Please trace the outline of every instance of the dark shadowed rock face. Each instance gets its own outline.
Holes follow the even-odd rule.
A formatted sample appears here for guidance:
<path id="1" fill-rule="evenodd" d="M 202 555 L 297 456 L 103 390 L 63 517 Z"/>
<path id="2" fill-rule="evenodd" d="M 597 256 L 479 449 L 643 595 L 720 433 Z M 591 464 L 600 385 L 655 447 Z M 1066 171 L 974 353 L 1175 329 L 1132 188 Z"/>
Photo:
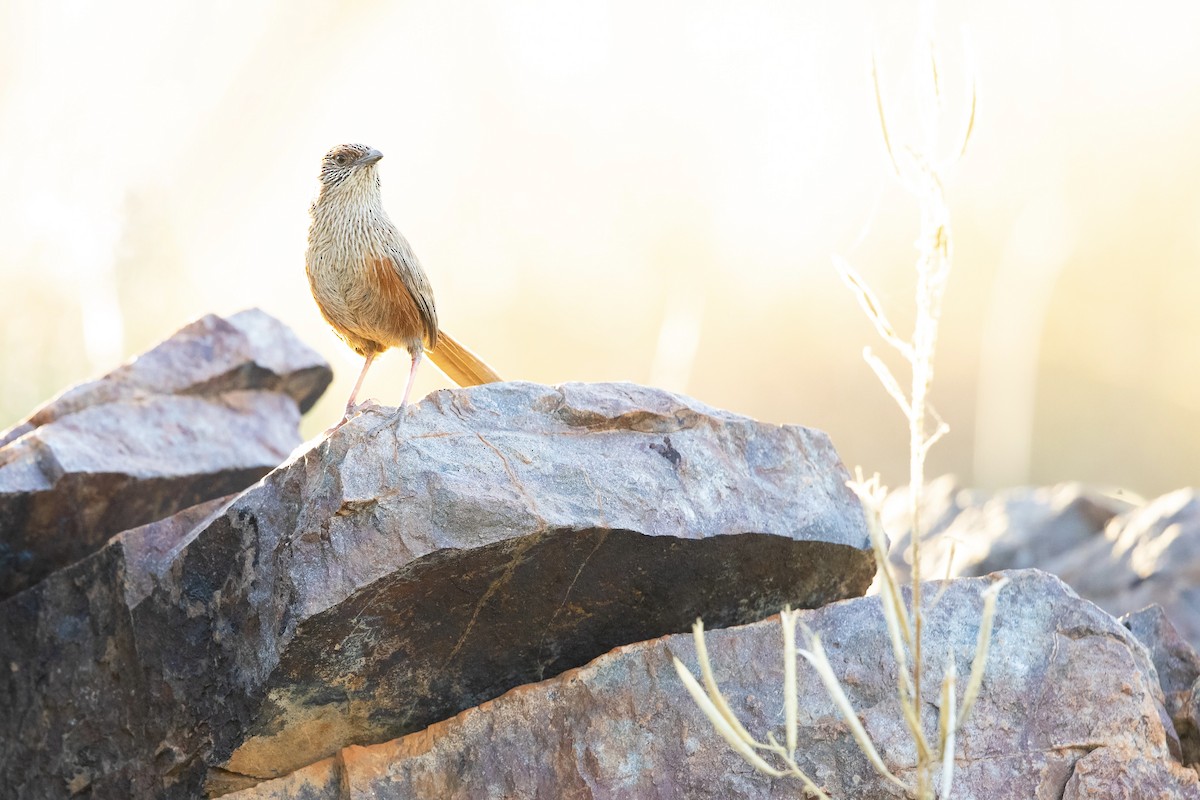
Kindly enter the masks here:
<path id="1" fill-rule="evenodd" d="M 123 626 L 118 637 L 83 626 L 77 648 L 128 655 L 141 675 L 128 703 L 135 733 L 97 746 L 85 735 L 73 740 L 55 761 L 10 757 L 0 749 L 0 780 L 50 798 L 75 777 L 73 764 L 88 762 L 87 790 L 95 797 L 119 797 L 148 781 L 171 798 L 223 791 L 285 773 L 353 744 L 371 744 L 414 731 L 512 688 L 578 666 L 617 645 L 684 629 L 700 613 L 715 624 L 746 623 L 785 605 L 816 605 L 863 592 L 874 573 L 860 507 L 844 485 L 846 474 L 826 436 L 811 430 L 762 424 L 667 393 L 624 384 L 572 385 L 495 384 L 466 390 L 439 392 L 396 416 L 391 409 L 372 409 L 241 494 L 120 535 L 83 562 L 19 596 L 25 618 L 55 620 L 60 596 L 100 594 Z M 0 721 L 0 742 L 40 738 L 76 719 L 76 704 L 65 694 L 50 701 L 22 699 L 40 712 Z M 0 657 L 24 670 L 49 670 L 43 657 L 54 649 L 52 630 L 35 627 L 35 634 L 0 645 Z M 82 671 L 76 690 L 100 701 L 125 687 L 109 670 Z M 4 687 L 13 697 L 37 694 L 37 684 L 15 681 Z"/>
<path id="2" fill-rule="evenodd" d="M 438 797 L 447 800 L 618 798 L 691 800 L 801 796 L 797 782 L 758 775 L 727 747 L 688 696 L 670 663 L 673 654 L 697 671 L 692 637 L 678 635 L 621 647 L 580 668 L 535 685 L 524 686 L 420 732 L 372 747 L 349 747 L 294 774 L 230 796 L 237 799 Z M 1122 626 L 1049 575 L 1016 571 L 1000 596 L 991 656 L 974 715 L 960 732 L 953 798 L 964 800 L 1050 798 L 1196 798 L 1200 792 L 1195 773 L 1171 761 L 1159 697 L 1147 653 Z M 903 779 L 911 780 L 915 753 L 895 700 L 895 674 L 877 597 L 837 603 L 801 616 L 821 636 L 834 668 L 885 762 Z M 783 720 L 781 645 L 778 620 L 708 633 L 708 648 L 718 682 L 738 717 L 758 736 L 781 731 Z M 812 670 L 802 660 L 798 673 L 800 724 L 799 764 L 835 798 L 866 800 L 901 796 L 881 782 L 859 751 Z M 960 676 L 968 673 L 987 578 L 952 581 L 927 618 L 926 652 L 952 655 Z M 940 680 L 941 667 L 930 667 L 925 680 Z"/>
<path id="3" fill-rule="evenodd" d="M 226 319 L 208 316 L 188 326 L 157 347 L 99 380 L 69 389 L 0 438 L 0 599 L 26 588 L 50 573 L 91 553 L 117 532 L 157 520 L 200 502 L 240 491 L 272 469 L 299 443 L 298 426 L 300 411 L 312 403 L 332 377 L 327 365 L 276 320 L 255 309 Z"/>
<path id="4" fill-rule="evenodd" d="M 148 707 L 148 693 L 123 592 L 124 560 L 120 546 L 105 549 L 0 604 L 0 796 L 18 798 L 57 798 L 75 795 L 103 798 L 154 797 L 161 786 L 146 743 L 156 740 L 153 714 Z"/>

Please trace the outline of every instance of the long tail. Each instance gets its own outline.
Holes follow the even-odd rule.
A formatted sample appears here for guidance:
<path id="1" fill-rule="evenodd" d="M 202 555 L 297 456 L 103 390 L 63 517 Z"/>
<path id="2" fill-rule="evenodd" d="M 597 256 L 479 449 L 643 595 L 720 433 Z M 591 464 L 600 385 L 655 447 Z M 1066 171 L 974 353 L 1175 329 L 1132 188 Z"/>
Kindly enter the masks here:
<path id="1" fill-rule="evenodd" d="M 439 330 L 436 347 L 426 352 L 435 365 L 460 386 L 470 386 L 501 381 L 500 376 L 480 359 L 450 336 L 443 330 Z"/>

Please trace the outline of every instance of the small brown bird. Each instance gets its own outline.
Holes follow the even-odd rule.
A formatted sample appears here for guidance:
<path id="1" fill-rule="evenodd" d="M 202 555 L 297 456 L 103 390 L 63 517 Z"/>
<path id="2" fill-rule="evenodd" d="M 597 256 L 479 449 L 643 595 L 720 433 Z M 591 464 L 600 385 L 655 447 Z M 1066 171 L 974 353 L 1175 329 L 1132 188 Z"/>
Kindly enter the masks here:
<path id="1" fill-rule="evenodd" d="M 492 369 L 439 328 L 432 289 L 426 275 L 407 241 L 383 210 L 377 164 L 384 154 L 359 143 L 335 146 L 322 160 L 319 194 L 311 206 L 306 265 L 311 291 L 323 316 L 345 342 L 366 359 L 348 401 L 343 422 L 355 409 L 355 400 L 374 357 L 391 347 L 405 346 L 411 356 L 411 367 L 401 405 L 406 405 L 424 351 L 446 375 L 463 387 L 502 380 Z"/>

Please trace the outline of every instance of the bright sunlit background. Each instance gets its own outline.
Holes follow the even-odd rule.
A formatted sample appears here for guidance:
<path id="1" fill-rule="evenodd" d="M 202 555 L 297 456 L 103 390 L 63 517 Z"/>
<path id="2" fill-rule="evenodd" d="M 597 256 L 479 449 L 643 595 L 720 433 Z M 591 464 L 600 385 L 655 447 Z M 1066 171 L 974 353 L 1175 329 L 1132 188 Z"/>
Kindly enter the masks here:
<path id="1" fill-rule="evenodd" d="M 303 263 L 307 214 L 320 157 L 334 143 L 360 141 L 381 149 L 385 202 L 431 274 L 443 326 L 508 377 L 545 382 L 627 380 L 661 385 L 757 418 L 826 429 L 846 461 L 905 480 L 906 423 L 860 358 L 863 345 L 884 349 L 831 265 L 832 254 L 844 255 L 876 289 L 900 329 L 910 323 L 917 206 L 890 175 L 868 75 L 874 49 L 895 140 L 915 137 L 915 66 L 928 64 L 921 36 L 927 9 L 915 3 L 478 0 L 407 2 L 130 2 L 10 0 L 0 4 L 0 270 L 3 282 L 0 428 L 65 387 L 106 371 L 198 316 L 259 306 L 288 323 L 332 362 L 337 381 L 305 423 L 309 435 L 335 421 L 361 363 L 324 325 L 308 292 Z M 968 154 L 947 176 L 957 257 L 948 292 L 933 399 L 953 431 L 933 452 L 929 474 L 953 471 L 966 483 L 989 487 L 1077 479 L 1155 494 L 1200 479 L 1200 3 L 947 2 L 933 25 L 942 72 L 948 154 L 966 113 L 969 71 L 978 76 L 979 110 Z M 363 395 L 397 403 L 407 373 L 406 356 L 394 351 L 376 363 Z M 428 366 L 419 377 L 418 396 L 447 383 Z"/>

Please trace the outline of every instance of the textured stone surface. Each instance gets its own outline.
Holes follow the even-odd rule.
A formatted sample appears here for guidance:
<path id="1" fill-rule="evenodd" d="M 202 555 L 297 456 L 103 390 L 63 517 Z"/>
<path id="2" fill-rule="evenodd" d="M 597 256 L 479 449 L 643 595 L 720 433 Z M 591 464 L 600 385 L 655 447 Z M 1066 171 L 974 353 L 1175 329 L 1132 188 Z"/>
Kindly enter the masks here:
<path id="1" fill-rule="evenodd" d="M 1035 567 L 1060 576 L 1080 594 L 1117 616 L 1154 604 L 1160 605 L 1185 639 L 1200 647 L 1200 500 L 1195 489 L 1182 489 L 1138 505 L 1072 484 L 1036 489 L 1017 489 L 994 493 L 959 489 L 951 478 L 941 478 L 930 485 L 922 515 L 930 527 L 922 542 L 923 568 L 930 575 L 976 575 L 999 569 Z M 889 497 L 884 516 L 885 527 L 893 537 L 892 561 L 902 573 L 908 573 L 907 493 L 899 491 Z"/>
<path id="2" fill-rule="evenodd" d="M 1127 753 L 1115 748 L 1105 748 L 1082 757 L 1076 764 L 1062 796 L 1063 800 L 1171 800 L 1176 798 L 1197 799 L 1200 795 L 1195 773 L 1172 764 L 1147 758 L 1135 753 Z"/>
<path id="3" fill-rule="evenodd" d="M 106 743 L 115 753 L 89 770 L 87 789 L 96 797 L 123 797 L 131 781 L 156 780 L 167 797 L 195 797 L 205 785 L 215 793 L 290 771 L 354 743 L 373 743 L 416 730 L 513 687 L 584 663 L 614 646 L 686 627 L 697 614 L 727 625 L 758 618 L 786 603 L 812 605 L 864 592 L 873 572 L 860 508 L 843 484 L 846 474 L 823 433 L 762 424 L 666 393 L 628 385 L 495 385 L 439 393 L 395 416 L 391 409 L 371 409 L 234 499 L 120 536 L 84 563 L 91 577 L 50 576 L 42 596 L 61 591 L 60 579 L 88 594 L 100 583 L 128 629 L 143 677 L 129 705 L 145 716 L 138 734 Z M 52 796 L 75 776 L 60 771 L 91 752 L 85 736 L 59 761 L 6 762 L 8 783 L 31 787 L 28 797 Z M 78 717 L 75 702 L 62 694 L 39 716 L 12 721 L 0 734 L 17 739 L 33 724 L 32 741 Z M 3 650 L 8 661 L 42 670 L 47 632 Z M 75 691 L 100 698 L 113 691 L 112 675 L 83 672 Z M 90 650 L 105 650 L 95 631 L 84 629 Z M 12 683 L 6 690 L 23 695 L 37 690 L 34 684 Z"/>
<path id="4" fill-rule="evenodd" d="M 481 800 L 492 798 L 679 798 L 770 798 L 800 795 L 798 783 L 757 774 L 727 747 L 693 704 L 671 666 L 672 654 L 697 670 L 691 636 L 677 635 L 618 648 L 585 666 L 538 684 L 522 687 L 422 731 L 380 745 L 348 748 L 292 775 L 234 794 L 231 798 L 357 798 L 430 797 Z M 1145 649 L 1115 620 L 1077 597 L 1057 579 L 1036 571 L 1013 572 L 1000 598 L 989 665 L 973 717 L 959 733 L 955 800 L 1053 798 L 1196 798 L 1196 774 L 1172 762 L 1157 688 Z M 895 675 L 877 598 L 862 598 L 803 613 L 802 619 L 821 635 L 834 668 L 883 758 L 903 778 L 910 778 L 916 755 L 895 702 Z M 783 728 L 779 622 L 771 621 L 708 633 L 708 648 L 718 682 L 739 718 L 757 735 Z M 836 798 L 895 798 L 898 792 L 882 784 L 858 750 L 812 670 L 802 662 L 798 672 L 800 726 L 799 764 Z M 955 580 L 927 616 L 927 653 L 953 654 L 960 676 L 969 670 L 986 579 Z M 925 680 L 938 681 L 942 670 L 930 668 Z M 929 707 L 926 716 L 931 725 L 937 709 Z"/>
<path id="5" fill-rule="evenodd" d="M 1200 502 L 1194 490 L 1184 489 L 1138 505 L 1073 484 L 1037 489 L 1017 489 L 996 493 L 962 490 L 948 477 L 930 484 L 923 513 L 931 529 L 923 541 L 923 556 L 928 574 L 973 575 L 987 569 L 1031 565 L 1058 575 L 1082 596 L 1115 615 L 1146 608 L 1122 620 L 1152 653 L 1177 741 L 1172 742 L 1177 757 L 1189 765 L 1200 761 L 1200 749 L 1195 716 L 1189 710 L 1198 668 L 1194 647 L 1200 643 Z M 893 563 L 908 572 L 907 495 L 902 490 L 890 496 L 884 518 L 890 532 L 899 533 L 892 554 Z"/>
<path id="6" fill-rule="evenodd" d="M 1180 634 L 1194 646 L 1200 646 L 1200 499 L 1194 489 L 1182 489 L 1155 499 L 1112 520 L 1101 537 L 1047 562 L 1044 568 L 1059 575 L 1082 595 L 1114 614 L 1120 614 L 1155 603 L 1161 606 Z"/>
<path id="7" fill-rule="evenodd" d="M 113 539 L 121 543 L 125 562 L 125 593 L 127 606 L 132 608 L 142 601 L 152 590 L 158 579 L 167 571 L 178 551 L 203 522 L 227 505 L 235 496 L 227 495 L 186 508 L 169 517 L 122 532 Z"/>
<path id="8" fill-rule="evenodd" d="M 843 483 L 847 476 L 825 435 L 801 428 L 766 425 L 663 392 L 625 384 L 573 385 L 498 384 L 435 394 L 399 416 L 380 408 L 359 416 L 324 443 L 243 495 L 181 551 L 162 592 L 136 611 L 139 627 L 183 633 L 161 652 L 164 696 L 212 723 L 203 738 L 184 725 L 175 746 L 233 774 L 209 776 L 216 789 L 242 774 L 259 778 L 279 775 L 330 754 L 343 744 L 382 741 L 429 724 L 519 685 L 586 662 L 616 645 L 686 628 L 699 612 L 724 625 L 760 618 L 786 603 L 813 605 L 864 592 L 873 571 L 860 510 Z M 217 724 L 235 716 L 238 726 Z"/>
<path id="9" fill-rule="evenodd" d="M 1179 726 L 1190 731 L 1191 745 L 1190 752 L 1185 743 L 1184 752 L 1184 758 L 1190 758 L 1189 764 L 1196 770 L 1200 771 L 1200 747 L 1197 746 L 1200 741 L 1200 677 L 1192 685 L 1187 704 L 1181 713 L 1186 721 Z"/>
<path id="10" fill-rule="evenodd" d="M 1194 688 L 1200 675 L 1200 656 L 1179 634 L 1159 606 L 1152 606 L 1124 617 L 1122 622 L 1148 650 L 1155 667 L 1164 696 L 1165 709 L 1172 720 L 1181 745 L 1180 759 L 1184 764 L 1200 767 L 1200 732 L 1193 709 Z"/>
<path id="11" fill-rule="evenodd" d="M 58 798 L 77 794 L 97 798 L 154 797 L 159 784 L 146 743 L 158 740 L 152 730 L 154 718 L 147 705 L 148 696 L 123 591 L 124 561 L 120 545 L 104 549 L 0 604 L 0 784 L 2 796 L 18 798 Z"/>
<path id="12" fill-rule="evenodd" d="M 7 597 L 35 583 L 54 570 L 84 557 L 120 531 L 156 520 L 199 502 L 236 492 L 256 481 L 286 457 L 299 442 L 299 411 L 292 397 L 266 391 L 231 391 L 212 398 L 162 395 L 92 406 L 43 425 L 0 449 L 0 597 Z"/>
<path id="13" fill-rule="evenodd" d="M 1108 521 L 1133 507 L 1131 503 L 1089 489 L 1075 482 L 1048 487 L 1011 489 L 994 493 L 960 488 L 952 476 L 943 476 L 927 486 L 922 514 L 923 525 L 922 556 L 924 575 L 945 576 L 949 567 L 954 576 L 978 576 L 1005 569 L 1039 568 L 1047 570 L 1052 559 L 1101 538 Z M 903 579 L 910 575 L 911 547 L 907 490 L 900 489 L 890 495 L 884 509 L 884 527 L 893 538 L 892 562 Z"/>
<path id="14" fill-rule="evenodd" d="M 117 532 L 162 518 L 194 504 L 241 490 L 273 468 L 299 443 L 298 419 L 332 379 L 328 366 L 281 323 L 257 309 L 224 318 L 209 315 L 185 327 L 158 346 L 96 381 L 72 387 L 0 437 L 0 598 L 8 596 L 97 549 Z"/>
<path id="15" fill-rule="evenodd" d="M 163 395 L 216 395 L 233 390 L 256 389 L 283 393 L 293 398 L 303 412 L 308 410 L 332 380 L 332 374 L 326 362 L 279 321 L 258 309 L 249 309 L 225 318 L 209 314 L 186 326 L 151 350 L 97 380 L 72 387 L 42 406 L 24 421 L 0 434 L 0 447 L 38 427 L 90 407 Z"/>
<path id="16" fill-rule="evenodd" d="M 152 710 L 146 674 L 138 654 L 130 609 L 147 596 L 175 552 L 199 524 L 230 500 L 222 498 L 187 508 L 170 517 L 117 535 L 98 551 L 57 572 L 27 590 L 0 603 L 0 696 L 6 699 L 5 714 L 0 714 L 0 784 L 18 797 L 56 797 L 75 794 L 98 798 L 157 797 L 173 779 L 159 766 L 174 763 L 171 749 L 158 749 L 167 715 Z"/>

